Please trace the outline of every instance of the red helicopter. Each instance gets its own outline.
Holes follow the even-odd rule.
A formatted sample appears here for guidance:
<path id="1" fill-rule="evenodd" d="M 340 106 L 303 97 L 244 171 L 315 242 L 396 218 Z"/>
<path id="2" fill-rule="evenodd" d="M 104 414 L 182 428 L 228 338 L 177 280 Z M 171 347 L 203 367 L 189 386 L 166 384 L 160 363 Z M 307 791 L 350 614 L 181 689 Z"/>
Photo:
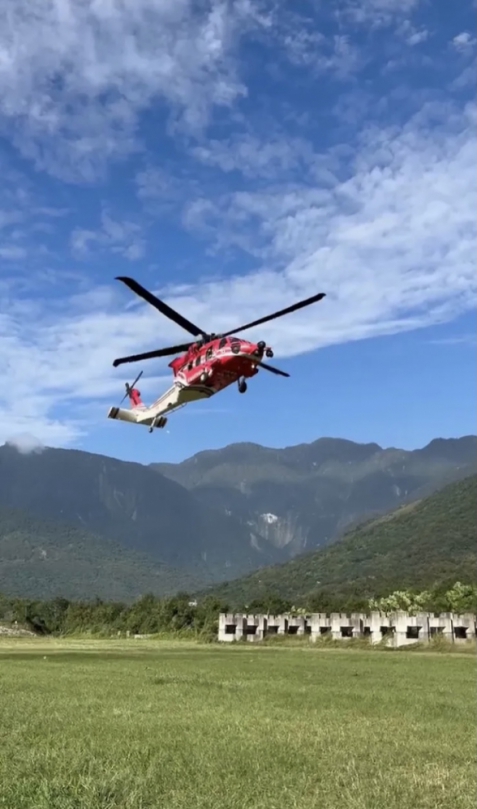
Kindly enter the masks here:
<path id="1" fill-rule="evenodd" d="M 131 408 L 111 407 L 108 413 L 108 418 L 149 426 L 150 433 L 155 428 L 164 428 L 167 422 L 166 414 L 192 401 L 207 398 L 236 382 L 240 393 L 245 393 L 247 389 L 247 379 L 257 375 L 259 368 L 289 378 L 289 374 L 264 362 L 262 357 L 273 358 L 273 350 L 263 341 L 252 343 L 234 336 L 239 332 L 262 324 L 298 310 L 321 300 L 325 297 L 325 293 L 320 293 L 284 309 L 222 334 L 208 333 L 188 320 L 131 278 L 122 276 L 115 279 L 124 283 L 131 290 L 192 335 L 194 341 L 145 353 L 114 359 L 113 366 L 149 359 L 182 354 L 171 361 L 168 366 L 173 370 L 174 381 L 173 386 L 150 406 L 144 405 L 139 391 L 135 386 L 141 376 L 142 371 L 130 386 L 127 382 L 124 398 L 129 397 Z"/>

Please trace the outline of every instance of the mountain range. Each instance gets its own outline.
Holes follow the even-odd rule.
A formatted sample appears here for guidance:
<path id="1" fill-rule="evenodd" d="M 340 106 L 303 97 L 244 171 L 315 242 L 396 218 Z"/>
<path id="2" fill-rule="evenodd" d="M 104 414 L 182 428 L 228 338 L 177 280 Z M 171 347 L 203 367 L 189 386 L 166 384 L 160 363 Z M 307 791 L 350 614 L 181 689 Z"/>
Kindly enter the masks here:
<path id="1" fill-rule="evenodd" d="M 0 593 L 9 596 L 18 596 L 46 600 L 60 596 L 72 600 L 100 598 L 109 601 L 132 601 L 147 592 L 166 597 L 180 591 L 191 593 L 203 585 L 204 579 L 161 563 L 138 551 L 131 551 L 105 536 L 99 536 L 59 520 L 46 520 L 18 510 L 0 506 Z"/>
<path id="2" fill-rule="evenodd" d="M 263 550 L 251 531 L 233 517 L 210 507 L 180 485 L 143 465 L 79 451 L 47 448 L 40 452 L 21 453 L 10 444 L 0 447 L 0 505 L 48 520 L 57 520 L 115 542 L 130 551 L 145 554 L 155 561 L 174 568 L 189 571 L 204 581 L 223 580 L 281 560 L 280 552 L 265 542 Z"/>
<path id="3" fill-rule="evenodd" d="M 270 449 L 254 444 L 234 444 L 218 450 L 202 452 L 179 464 L 153 464 L 154 469 L 185 487 L 205 504 L 233 517 L 251 530 L 262 546 L 267 544 L 281 550 L 287 558 L 329 544 L 352 526 L 373 515 L 393 510 L 400 504 L 421 498 L 451 482 L 477 472 L 477 436 L 467 436 L 456 439 L 436 439 L 423 448 L 411 451 L 392 448 L 384 449 L 373 443 L 359 444 L 341 439 L 323 438 L 311 443 L 279 449 Z"/>
<path id="4" fill-rule="evenodd" d="M 236 444 L 211 452 L 203 452 L 180 464 L 142 465 L 75 450 L 51 449 L 26 453 L 9 444 L 0 447 L 0 591 L 6 588 L 11 594 L 28 595 L 41 585 L 42 591 L 68 595 L 64 588 L 74 580 L 75 598 L 83 588 L 84 596 L 131 598 L 147 591 L 162 594 L 235 579 L 333 542 L 357 522 L 422 497 L 477 470 L 477 437 L 469 436 L 457 439 L 438 439 L 419 450 L 382 449 L 376 444 L 363 445 L 339 439 L 320 439 L 314 443 L 273 450 L 253 444 Z"/>
<path id="5" fill-rule="evenodd" d="M 282 599 L 296 604 L 313 603 L 320 609 L 343 609 L 346 603 L 357 599 L 363 603 L 370 597 L 385 596 L 395 591 L 410 588 L 419 590 L 453 584 L 457 581 L 469 584 L 477 584 L 477 474 L 451 484 L 423 500 L 404 505 L 347 533 L 340 541 L 318 551 L 301 555 L 285 564 L 270 567 L 243 578 L 219 585 L 206 591 L 228 604 L 230 609 L 241 609 L 257 603 L 268 603 Z"/>

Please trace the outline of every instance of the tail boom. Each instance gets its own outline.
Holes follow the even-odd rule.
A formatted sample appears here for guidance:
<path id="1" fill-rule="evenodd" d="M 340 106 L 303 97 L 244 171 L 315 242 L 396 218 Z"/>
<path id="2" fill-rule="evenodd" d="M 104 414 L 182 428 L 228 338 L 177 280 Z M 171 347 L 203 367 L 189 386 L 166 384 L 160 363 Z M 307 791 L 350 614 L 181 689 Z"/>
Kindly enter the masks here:
<path id="1" fill-rule="evenodd" d="M 215 391 L 202 387 L 182 386 L 175 384 L 149 407 L 141 403 L 135 403 L 131 400 L 131 409 L 126 409 L 119 407 L 111 407 L 108 412 L 108 418 L 148 426 L 164 427 L 166 422 L 165 415 L 180 407 L 192 401 L 210 397 Z"/>

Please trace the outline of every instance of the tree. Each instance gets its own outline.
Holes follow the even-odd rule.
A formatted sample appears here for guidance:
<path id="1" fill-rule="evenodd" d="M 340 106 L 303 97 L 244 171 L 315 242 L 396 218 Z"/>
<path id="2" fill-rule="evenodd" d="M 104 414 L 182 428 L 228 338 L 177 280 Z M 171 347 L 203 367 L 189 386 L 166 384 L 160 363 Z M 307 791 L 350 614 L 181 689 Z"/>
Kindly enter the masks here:
<path id="1" fill-rule="evenodd" d="M 387 613 L 399 611 L 403 611 L 412 614 L 422 611 L 426 611 L 431 600 L 431 593 L 427 591 L 423 591 L 420 593 L 416 593 L 410 590 L 397 590 L 386 597 L 369 600 L 369 608 L 373 611 L 375 610 L 380 612 Z"/>
<path id="2" fill-rule="evenodd" d="M 448 611 L 456 613 L 477 612 L 477 585 L 462 584 L 461 582 L 456 582 L 453 587 L 446 592 L 445 597 L 448 607 Z"/>

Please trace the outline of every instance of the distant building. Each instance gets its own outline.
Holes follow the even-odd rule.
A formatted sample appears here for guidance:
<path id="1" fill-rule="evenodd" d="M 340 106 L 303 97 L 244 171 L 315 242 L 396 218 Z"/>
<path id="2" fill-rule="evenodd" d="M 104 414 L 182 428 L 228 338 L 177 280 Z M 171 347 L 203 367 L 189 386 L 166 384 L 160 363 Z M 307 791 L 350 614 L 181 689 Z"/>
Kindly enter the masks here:
<path id="1" fill-rule="evenodd" d="M 477 635 L 477 615 L 470 613 L 461 614 L 447 613 L 437 615 L 433 613 L 422 613 L 410 614 L 401 611 L 392 613 L 373 612 L 369 614 L 361 613 L 316 613 L 304 615 L 291 614 L 277 615 L 220 613 L 218 639 L 222 642 L 231 642 L 241 640 L 256 642 L 272 635 L 308 635 L 312 642 L 325 635 L 334 640 L 346 640 L 352 638 L 367 638 L 371 644 L 383 643 L 387 646 L 396 647 L 428 642 L 436 636 L 441 636 L 453 643 L 457 642 L 476 641 Z"/>

